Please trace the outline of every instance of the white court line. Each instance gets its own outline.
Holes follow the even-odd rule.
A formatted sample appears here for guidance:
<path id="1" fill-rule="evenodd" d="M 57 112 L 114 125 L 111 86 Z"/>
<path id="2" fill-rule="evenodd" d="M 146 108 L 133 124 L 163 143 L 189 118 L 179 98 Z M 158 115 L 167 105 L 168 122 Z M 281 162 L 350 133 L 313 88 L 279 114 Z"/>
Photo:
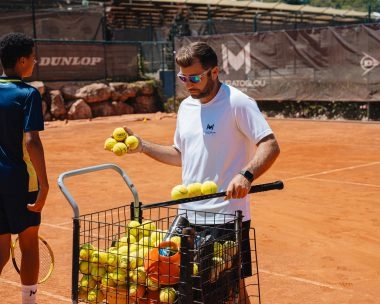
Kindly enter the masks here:
<path id="1" fill-rule="evenodd" d="M 363 165 L 352 166 L 334 169 L 332 170 L 323 171 L 316 173 L 298 176 L 285 179 L 285 180 L 289 181 L 290 180 L 306 178 L 315 176 L 328 174 L 336 172 L 338 172 L 355 169 L 363 167 L 366 167 L 380 164 L 380 162 L 371 162 L 373 163 L 361 164 Z"/>
<path id="2" fill-rule="evenodd" d="M 73 230 L 72 227 L 68 228 L 70 227 L 65 227 L 62 225 L 66 225 L 70 223 L 67 222 L 59 224 L 51 224 L 43 222 L 42 221 L 41 226 L 47 226 L 53 228 L 64 230 L 68 230 L 71 231 Z"/>
<path id="3" fill-rule="evenodd" d="M 66 302 L 72 302 L 70 298 L 69 298 L 51 293 L 44 291 L 40 289 L 38 289 L 38 294 L 41 294 L 49 297 L 50 298 L 63 301 Z M 0 282 L 6 283 L 13 286 L 20 287 L 20 283 L 15 282 L 10 280 L 5 280 L 7 279 L 0 278 Z"/>
<path id="4" fill-rule="evenodd" d="M 369 184 L 365 183 L 350 182 L 339 180 L 335 180 L 325 179 L 317 178 L 307 177 L 304 179 L 308 179 L 318 181 L 334 183 L 345 184 L 353 185 L 364 186 L 379 188 L 380 188 L 380 185 Z"/>
<path id="5" fill-rule="evenodd" d="M 330 289 L 339 290 L 344 290 L 346 291 L 347 289 L 339 287 L 329 284 L 319 282 L 311 280 L 301 278 L 280 273 L 274 272 L 269 271 L 261 269 L 260 268 L 259 273 L 263 273 L 270 274 L 270 275 L 282 277 L 288 279 L 294 280 L 299 282 L 313 285 L 321 287 L 325 287 Z"/>

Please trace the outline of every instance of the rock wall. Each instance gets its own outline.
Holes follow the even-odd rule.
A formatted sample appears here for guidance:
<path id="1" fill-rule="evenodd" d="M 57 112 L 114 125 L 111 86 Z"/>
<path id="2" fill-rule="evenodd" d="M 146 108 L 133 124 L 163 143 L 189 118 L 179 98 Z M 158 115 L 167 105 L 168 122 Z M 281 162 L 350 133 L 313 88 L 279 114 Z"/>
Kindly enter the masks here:
<path id="1" fill-rule="evenodd" d="M 154 113 L 159 111 L 163 111 L 163 104 L 158 83 L 154 80 L 138 81 L 131 83 L 120 82 L 83 84 L 77 83 L 46 84 L 42 82 L 31 82 L 30 84 L 38 89 L 43 99 L 43 111 L 45 121 L 60 120 L 90 119 L 97 117 L 139 113 Z"/>

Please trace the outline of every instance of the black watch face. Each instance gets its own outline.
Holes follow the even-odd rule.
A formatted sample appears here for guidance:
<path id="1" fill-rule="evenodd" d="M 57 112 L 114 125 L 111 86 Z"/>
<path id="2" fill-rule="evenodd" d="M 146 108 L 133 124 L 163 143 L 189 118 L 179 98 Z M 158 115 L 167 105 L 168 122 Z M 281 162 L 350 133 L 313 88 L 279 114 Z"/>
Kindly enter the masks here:
<path id="1" fill-rule="evenodd" d="M 248 171 L 242 171 L 242 173 L 241 171 L 242 175 L 250 181 L 252 181 L 254 177 L 253 174 Z"/>

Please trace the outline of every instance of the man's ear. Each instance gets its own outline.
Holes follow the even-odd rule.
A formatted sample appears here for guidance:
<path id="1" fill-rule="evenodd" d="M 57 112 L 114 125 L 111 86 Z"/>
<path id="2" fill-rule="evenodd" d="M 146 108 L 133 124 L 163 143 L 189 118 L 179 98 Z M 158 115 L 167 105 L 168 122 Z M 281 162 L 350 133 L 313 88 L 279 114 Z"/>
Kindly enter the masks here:
<path id="1" fill-rule="evenodd" d="M 218 76 L 219 72 L 219 68 L 216 66 L 212 68 L 211 73 L 213 79 L 216 79 Z"/>

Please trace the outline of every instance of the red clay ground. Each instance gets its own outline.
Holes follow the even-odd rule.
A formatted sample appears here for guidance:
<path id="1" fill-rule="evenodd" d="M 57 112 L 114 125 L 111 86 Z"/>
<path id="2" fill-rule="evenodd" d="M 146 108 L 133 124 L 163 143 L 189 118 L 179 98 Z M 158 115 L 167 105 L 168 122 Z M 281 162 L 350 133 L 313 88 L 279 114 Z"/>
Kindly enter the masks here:
<path id="1" fill-rule="evenodd" d="M 299 120 L 270 120 L 282 149 L 281 156 L 272 168 L 256 182 L 260 183 L 282 180 L 285 184 L 285 189 L 252 195 L 252 206 L 253 226 L 256 228 L 262 304 L 361 304 L 378 303 L 380 295 L 380 181 L 380 123 L 307 121 Z M 103 150 L 103 142 L 116 126 L 127 125 L 142 136 L 161 143 L 171 143 L 176 119 L 168 115 L 152 114 L 145 122 L 142 115 L 100 118 L 90 121 L 48 122 L 42 136 L 46 154 L 51 189 L 43 215 L 41 233 L 52 245 L 56 258 L 56 268 L 50 280 L 39 286 L 38 304 L 57 304 L 70 303 L 71 283 L 72 210 L 69 204 L 57 186 L 57 178 L 61 173 L 71 170 L 106 163 L 115 163 L 124 169 L 137 188 L 141 201 L 145 204 L 168 200 L 171 188 L 180 182 L 180 169 L 157 163 L 143 155 L 131 155 L 119 157 Z M 85 177 L 67 179 L 66 185 L 79 205 L 81 214 L 107 209 L 131 202 L 130 192 L 117 173 L 113 172 L 91 173 Z M 1 304 L 20 303 L 19 281 L 17 275 L 9 263 L 0 278 Z"/>

